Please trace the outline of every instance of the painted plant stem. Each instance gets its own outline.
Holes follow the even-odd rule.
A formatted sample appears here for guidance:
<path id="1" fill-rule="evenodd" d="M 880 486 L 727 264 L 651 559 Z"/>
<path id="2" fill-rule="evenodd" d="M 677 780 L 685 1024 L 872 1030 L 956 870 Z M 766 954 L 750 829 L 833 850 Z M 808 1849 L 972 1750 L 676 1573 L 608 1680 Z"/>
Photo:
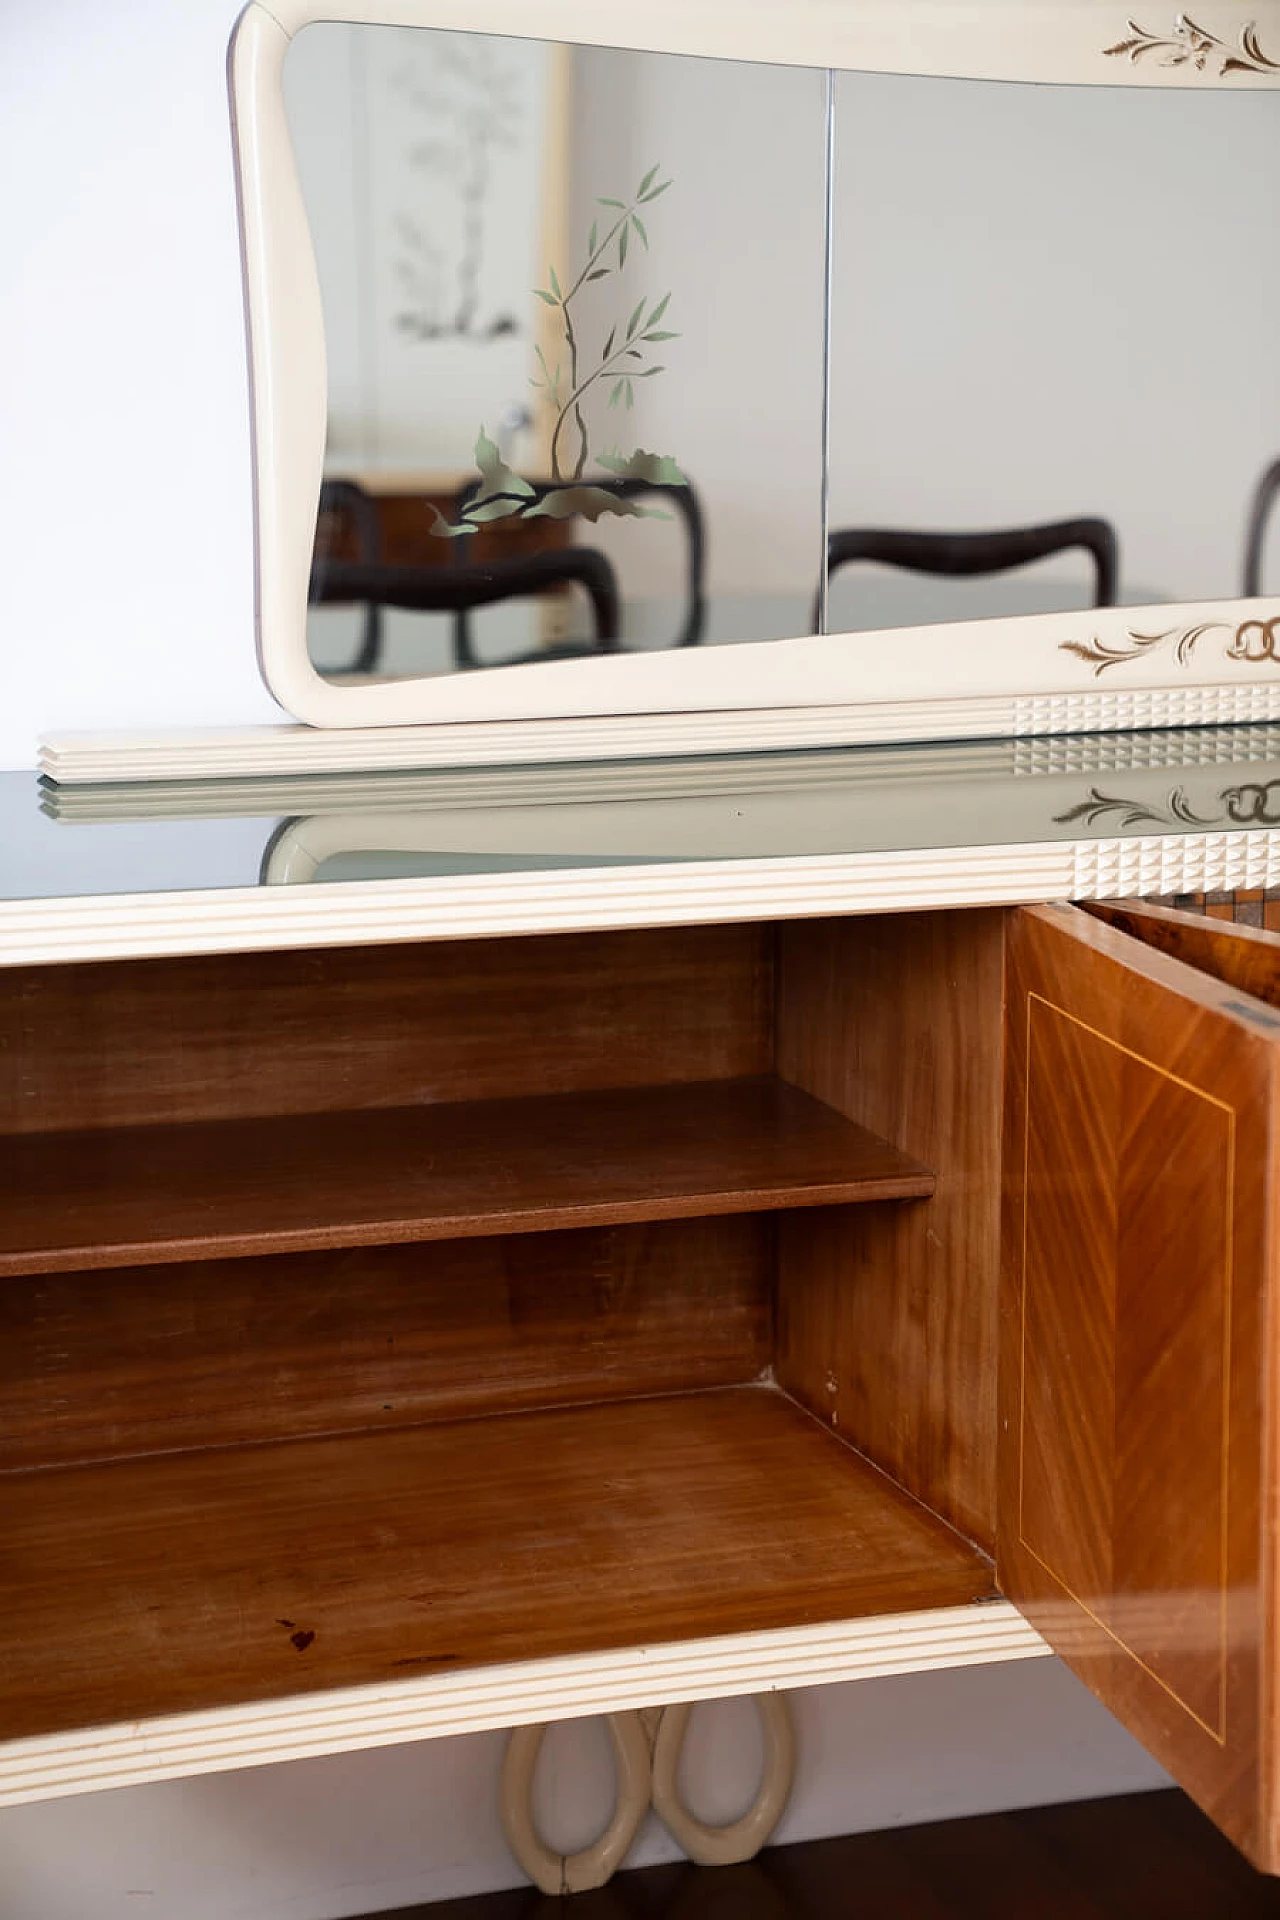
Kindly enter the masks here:
<path id="1" fill-rule="evenodd" d="M 552 264 L 548 271 L 548 287 L 534 289 L 536 297 L 559 314 L 568 361 L 567 384 L 560 359 L 553 368 L 541 344 L 534 347 L 540 373 L 530 384 L 545 393 L 555 413 L 550 449 L 551 482 L 535 485 L 509 467 L 482 424 L 475 446 L 480 485 L 469 488 L 453 522 L 436 510 L 430 532 L 439 537 L 460 538 L 485 525 L 536 518 L 600 520 L 601 515 L 666 518 L 657 508 L 640 504 L 637 491 L 662 491 L 689 484 L 672 457 L 638 448 L 627 454 L 615 448 L 596 454 L 596 463 L 608 477 L 584 482 L 583 475 L 592 456 L 584 400 L 608 376 L 614 380 L 607 406 L 635 406 L 634 382 L 661 374 L 665 368 L 648 362 L 647 348 L 680 337 L 660 325 L 672 297 L 669 291 L 654 303 L 642 294 L 627 318 L 614 321 L 596 357 L 588 360 L 583 350 L 581 317 L 575 320 L 574 303 L 582 288 L 625 271 L 633 234 L 647 253 L 649 237 L 639 209 L 668 190 L 670 180 L 658 182 L 658 166 L 647 172 L 628 201 L 601 198 L 597 203 L 614 214 L 601 239 L 599 215 L 591 224 L 584 265 L 565 291 Z M 561 451 L 570 431 L 577 431 L 576 458 Z"/>
<path id="2" fill-rule="evenodd" d="M 567 396 L 562 399 L 557 371 L 553 377 L 543 363 L 549 397 L 558 410 L 550 447 L 552 478 L 560 484 L 567 478 L 560 460 L 563 435 L 571 419 L 577 432 L 577 455 L 572 468 L 571 480 L 580 480 L 590 456 L 589 435 L 581 407 L 582 398 L 603 375 L 629 355 L 634 360 L 642 358 L 635 341 L 643 335 L 640 326 L 632 323 L 622 344 L 613 350 L 617 327 L 609 335 L 599 365 L 583 377 L 580 339 L 574 324 L 573 303 L 583 287 L 625 267 L 631 234 L 636 234 L 647 251 L 649 238 L 639 208 L 667 190 L 671 181 L 657 182 L 658 167 L 650 168 L 628 202 L 603 199 L 598 203 L 613 210 L 615 215 L 602 237 L 593 221 L 584 265 L 566 290 L 562 289 L 553 266 L 549 273 L 549 290 L 537 289 L 538 297 L 560 312 L 569 359 Z M 665 298 L 649 317 L 649 327 L 665 310 Z M 604 264 L 616 242 L 617 266 Z"/>

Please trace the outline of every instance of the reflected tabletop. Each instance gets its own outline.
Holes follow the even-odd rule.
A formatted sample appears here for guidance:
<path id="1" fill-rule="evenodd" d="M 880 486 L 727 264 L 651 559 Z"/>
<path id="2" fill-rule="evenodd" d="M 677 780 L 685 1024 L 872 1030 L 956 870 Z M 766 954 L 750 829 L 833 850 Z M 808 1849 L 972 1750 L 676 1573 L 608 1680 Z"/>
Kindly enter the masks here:
<path id="1" fill-rule="evenodd" d="M 76 898 L 539 874 L 705 863 L 791 862 L 845 856 L 1258 833 L 1280 828 L 1280 724 L 1131 733 L 551 766 L 60 788 L 23 773 L 0 775 L 0 900 L 37 902 Z"/>

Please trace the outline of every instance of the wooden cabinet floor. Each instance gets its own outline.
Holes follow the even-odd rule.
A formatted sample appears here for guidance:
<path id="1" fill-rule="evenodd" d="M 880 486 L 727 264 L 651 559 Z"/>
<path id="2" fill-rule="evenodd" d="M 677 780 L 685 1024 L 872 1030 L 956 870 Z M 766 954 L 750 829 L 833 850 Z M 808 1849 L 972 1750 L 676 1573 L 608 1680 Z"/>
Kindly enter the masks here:
<path id="1" fill-rule="evenodd" d="M 558 1901 L 529 1888 L 402 1910 L 377 1920 L 1243 1920 L 1280 1915 L 1280 1882 L 1254 1870 L 1183 1793 L 1161 1792 L 1035 1809 L 768 1849 L 751 1864 L 711 1870 L 682 1864 L 623 1873 L 601 1891 Z"/>

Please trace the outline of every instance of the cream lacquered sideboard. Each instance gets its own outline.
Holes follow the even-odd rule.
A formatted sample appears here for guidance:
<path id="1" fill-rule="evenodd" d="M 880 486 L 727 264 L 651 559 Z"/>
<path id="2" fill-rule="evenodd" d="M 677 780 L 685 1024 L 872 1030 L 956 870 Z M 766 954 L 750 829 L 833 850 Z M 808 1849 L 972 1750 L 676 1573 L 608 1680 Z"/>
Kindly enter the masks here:
<path id="1" fill-rule="evenodd" d="M 0 1803 L 523 1722 L 1058 1651 L 1257 1863 L 1280 1867 L 1274 1700 L 1276 1112 L 1280 1083 L 1280 935 L 1164 910 L 1063 904 L 1280 887 L 1280 728 L 1261 727 L 647 764 L 73 790 L 0 780 L 0 1165 Z"/>

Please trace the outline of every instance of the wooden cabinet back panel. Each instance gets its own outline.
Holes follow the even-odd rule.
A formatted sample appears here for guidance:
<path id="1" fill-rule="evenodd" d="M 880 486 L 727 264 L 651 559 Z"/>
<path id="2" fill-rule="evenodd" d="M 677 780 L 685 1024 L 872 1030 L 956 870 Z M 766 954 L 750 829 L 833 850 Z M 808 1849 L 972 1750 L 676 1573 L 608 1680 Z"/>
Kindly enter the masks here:
<path id="1" fill-rule="evenodd" d="M 725 1078 L 764 1073 L 772 1067 L 772 929 L 747 925 L 223 956 L 0 971 L 0 1134 L 408 1105 Z"/>
<path id="2" fill-rule="evenodd" d="M 936 1192 L 929 1202 L 824 1211 L 779 1222 L 778 1380 L 813 1412 L 979 1545 L 990 1551 L 995 1535 L 996 1378 L 1004 913 L 981 911 L 797 923 L 782 929 L 779 953 L 778 1072 L 934 1169 Z"/>
<path id="3" fill-rule="evenodd" d="M 768 1366 L 771 1352 L 772 1236 L 768 1218 L 750 1215 L 465 1241 L 30 1277 L 0 1286 L 0 1471 L 198 1447 L 239 1445 L 329 1433 L 381 1429 L 590 1400 L 697 1389 L 753 1380 Z"/>

